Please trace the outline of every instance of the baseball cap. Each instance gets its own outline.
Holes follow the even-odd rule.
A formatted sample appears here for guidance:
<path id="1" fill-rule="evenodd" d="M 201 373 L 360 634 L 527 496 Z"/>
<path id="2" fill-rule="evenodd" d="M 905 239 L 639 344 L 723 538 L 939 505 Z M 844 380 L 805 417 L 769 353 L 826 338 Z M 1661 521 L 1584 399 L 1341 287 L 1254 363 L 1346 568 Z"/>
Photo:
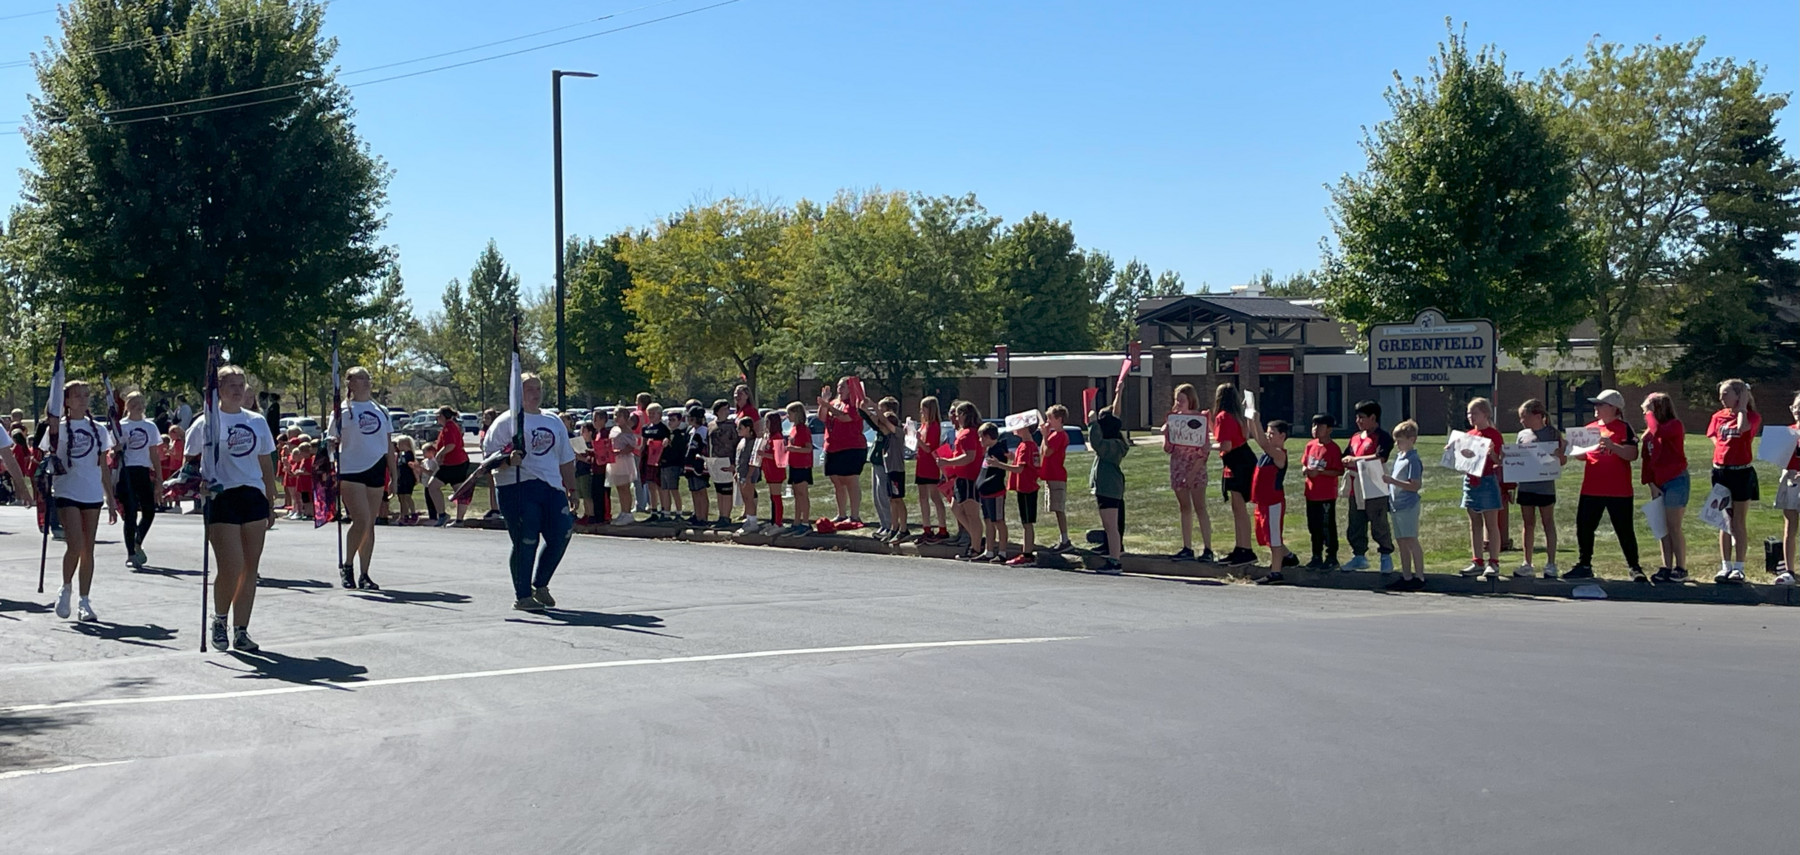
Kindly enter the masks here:
<path id="1" fill-rule="evenodd" d="M 1589 398 L 1589 402 L 1599 404 L 1603 403 L 1613 406 L 1621 411 L 1625 409 L 1624 399 L 1621 393 L 1615 389 L 1605 389 L 1597 396 Z"/>

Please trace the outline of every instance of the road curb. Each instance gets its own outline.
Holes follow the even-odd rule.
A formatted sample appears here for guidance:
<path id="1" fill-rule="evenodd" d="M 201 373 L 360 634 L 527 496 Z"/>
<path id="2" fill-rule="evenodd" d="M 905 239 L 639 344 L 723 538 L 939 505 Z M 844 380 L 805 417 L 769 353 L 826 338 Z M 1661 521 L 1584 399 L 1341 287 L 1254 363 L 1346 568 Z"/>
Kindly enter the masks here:
<path id="1" fill-rule="evenodd" d="M 1577 587 L 1597 586 L 1609 601 L 1800 606 L 1800 592 L 1793 587 L 1755 584 L 1718 585 L 1707 582 L 1654 585 L 1607 579 L 1555 580 L 1502 576 L 1492 581 L 1449 574 L 1428 574 L 1429 593 L 1574 599 Z M 661 524 L 596 525 L 577 524 L 574 532 L 584 535 L 669 540 L 946 559 L 952 559 L 962 551 L 952 545 L 910 543 L 894 546 L 864 536 L 829 534 L 737 534 L 733 531 Z M 1253 565 L 1232 566 L 1127 553 L 1120 562 L 1127 573 L 1185 578 L 1246 581 L 1266 573 L 1266 568 Z M 1367 571 L 1322 573 L 1289 569 L 1287 583 L 1296 587 L 1379 592 L 1396 576 Z M 1062 554 L 1039 552 L 1037 567 L 1068 570 L 1097 569 L 1100 557 L 1081 553 Z M 498 530 L 506 528 L 501 520 L 467 520 L 462 527 Z"/>

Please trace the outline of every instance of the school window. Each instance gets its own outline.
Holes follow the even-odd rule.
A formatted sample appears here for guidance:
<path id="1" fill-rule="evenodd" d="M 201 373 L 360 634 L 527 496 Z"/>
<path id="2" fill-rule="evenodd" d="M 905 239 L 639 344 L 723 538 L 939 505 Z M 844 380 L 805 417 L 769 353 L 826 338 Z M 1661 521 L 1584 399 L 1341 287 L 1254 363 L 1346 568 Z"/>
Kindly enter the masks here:
<path id="1" fill-rule="evenodd" d="M 1045 378 L 1043 381 L 1043 391 L 1042 396 L 1044 409 L 1059 403 L 1057 396 L 1057 378 Z"/>
<path id="2" fill-rule="evenodd" d="M 1324 397 L 1322 412 L 1332 415 L 1340 425 L 1348 423 L 1344 405 L 1344 377 L 1340 375 L 1327 375 L 1324 379 Z"/>

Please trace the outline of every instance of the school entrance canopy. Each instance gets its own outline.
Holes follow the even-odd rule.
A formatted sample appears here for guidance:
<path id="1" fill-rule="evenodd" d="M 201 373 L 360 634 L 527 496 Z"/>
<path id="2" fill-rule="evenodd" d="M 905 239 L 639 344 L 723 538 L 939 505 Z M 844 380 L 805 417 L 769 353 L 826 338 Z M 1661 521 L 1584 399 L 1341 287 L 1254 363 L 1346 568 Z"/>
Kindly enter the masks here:
<path id="1" fill-rule="evenodd" d="M 1219 343 L 1217 333 L 1220 328 L 1242 326 L 1245 331 L 1244 345 L 1303 345 L 1307 343 L 1307 323 L 1329 320 L 1315 308 L 1274 297 L 1214 295 L 1203 294 L 1151 299 L 1140 302 L 1135 325 L 1154 330 L 1155 340 L 1145 339 L 1145 345 L 1166 345 L 1178 347 L 1214 346 Z"/>

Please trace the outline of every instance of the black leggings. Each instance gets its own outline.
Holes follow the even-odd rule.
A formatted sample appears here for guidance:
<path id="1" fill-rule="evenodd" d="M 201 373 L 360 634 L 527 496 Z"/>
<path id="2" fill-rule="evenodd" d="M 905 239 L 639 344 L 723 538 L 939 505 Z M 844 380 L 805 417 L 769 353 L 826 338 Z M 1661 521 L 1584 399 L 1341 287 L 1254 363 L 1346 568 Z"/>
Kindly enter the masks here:
<path id="1" fill-rule="evenodd" d="M 123 520 L 125 544 L 129 553 L 135 553 L 146 536 L 157 513 L 157 498 L 149 467 L 129 466 L 124 468 L 114 490 Z"/>
<path id="2" fill-rule="evenodd" d="M 1630 568 L 1639 569 L 1639 557 L 1634 525 L 1634 510 L 1632 498 L 1579 495 L 1576 519 L 1578 547 L 1578 564 L 1591 565 L 1595 536 L 1603 514 L 1609 516 L 1623 554 Z"/>

